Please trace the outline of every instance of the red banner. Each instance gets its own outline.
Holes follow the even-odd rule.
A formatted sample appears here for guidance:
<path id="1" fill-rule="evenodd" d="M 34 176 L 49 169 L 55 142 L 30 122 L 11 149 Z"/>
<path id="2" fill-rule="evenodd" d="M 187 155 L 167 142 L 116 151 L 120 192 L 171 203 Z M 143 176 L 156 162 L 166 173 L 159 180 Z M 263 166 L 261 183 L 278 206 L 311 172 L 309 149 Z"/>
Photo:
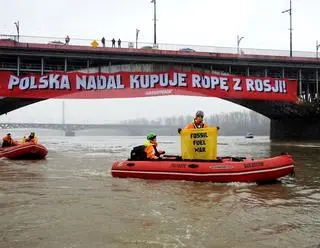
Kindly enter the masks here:
<path id="1" fill-rule="evenodd" d="M 34 98 L 78 98 L 82 99 L 99 98 L 120 98 L 143 97 L 166 95 L 184 95 L 199 96 L 216 97 L 228 99 L 247 99 L 266 100 L 297 101 L 297 80 L 293 80 L 264 77 L 249 77 L 229 75 L 222 75 L 207 73 L 169 71 L 152 73 L 140 72 L 95 73 L 69 72 L 71 73 L 56 72 L 43 75 L 36 75 L 30 74 L 22 76 L 16 76 L 10 72 L 0 72 L 0 96 L 5 97 Z"/>

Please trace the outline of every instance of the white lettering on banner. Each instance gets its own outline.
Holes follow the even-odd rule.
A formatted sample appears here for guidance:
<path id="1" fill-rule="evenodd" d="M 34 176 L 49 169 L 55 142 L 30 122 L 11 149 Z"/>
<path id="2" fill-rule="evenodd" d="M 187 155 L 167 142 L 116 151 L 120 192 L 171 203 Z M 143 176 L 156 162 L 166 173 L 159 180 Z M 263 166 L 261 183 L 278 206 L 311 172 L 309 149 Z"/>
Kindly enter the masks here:
<path id="1" fill-rule="evenodd" d="M 130 75 L 130 88 L 139 88 L 139 75 Z"/>
<path id="2" fill-rule="evenodd" d="M 76 75 L 76 87 L 77 91 L 79 89 L 86 89 L 86 76 L 79 77 L 81 76 Z"/>
<path id="3" fill-rule="evenodd" d="M 21 79 L 20 80 L 19 88 L 22 90 L 28 89 L 29 88 L 30 78 L 31 77 L 24 77 Z"/>
<path id="4" fill-rule="evenodd" d="M 286 89 L 286 84 L 285 80 L 275 80 L 275 84 L 272 88 L 272 91 L 275 92 L 285 93 L 287 92 Z"/>
<path id="5" fill-rule="evenodd" d="M 178 81 L 178 84 L 181 88 L 181 86 L 186 87 L 187 85 L 186 79 L 187 75 L 184 73 L 178 73 L 178 79 L 177 77 Z"/>
<path id="6" fill-rule="evenodd" d="M 61 80 L 60 89 L 66 89 L 70 90 L 70 88 L 69 77 L 66 75 L 62 75 Z"/>
<path id="7" fill-rule="evenodd" d="M 88 75 L 90 76 L 84 75 L 76 75 L 76 89 L 79 90 L 91 90 L 118 89 L 122 89 L 125 87 L 123 86 L 121 75 L 116 74 L 118 75 L 112 75 L 106 76 L 100 75 L 94 76 L 96 75 Z"/>
<path id="8" fill-rule="evenodd" d="M 213 89 L 220 88 L 221 90 L 228 91 L 229 89 L 228 82 L 228 78 L 224 77 L 212 76 L 201 76 L 197 74 L 192 74 L 192 87 L 195 88 L 202 88 L 209 89 L 209 88 Z"/>
<path id="9" fill-rule="evenodd" d="M 106 77 L 101 75 L 102 76 L 97 76 L 97 89 L 105 89 L 107 86 L 107 82 Z"/>
<path id="10" fill-rule="evenodd" d="M 30 81 L 30 85 L 29 89 L 37 89 L 37 86 L 35 82 L 35 77 L 31 77 Z"/>
<path id="11" fill-rule="evenodd" d="M 264 92 L 271 92 L 272 90 L 271 86 L 270 82 L 271 84 L 270 80 L 263 80 L 264 90 Z"/>
<path id="12" fill-rule="evenodd" d="M 192 87 L 196 88 L 200 88 L 201 87 L 200 84 L 201 79 L 200 75 L 194 74 L 192 74 Z"/>
<path id="13" fill-rule="evenodd" d="M 233 90 L 234 89 L 236 91 L 242 91 L 241 82 L 242 82 L 240 78 L 233 78 L 234 84 Z"/>
<path id="14" fill-rule="evenodd" d="M 175 86 L 180 87 L 186 87 L 187 85 L 186 79 L 187 75 L 186 73 L 173 73 L 173 78 L 169 80 L 169 74 L 167 73 L 159 73 L 161 74 L 140 75 L 130 75 L 130 88 L 136 89 L 141 88 L 155 88 L 158 83 L 161 87 Z"/>
<path id="15" fill-rule="evenodd" d="M 14 86 L 19 85 L 19 77 L 13 76 L 15 75 L 10 75 L 8 86 L 8 89 L 11 90 L 12 90 Z"/>
<path id="16" fill-rule="evenodd" d="M 276 93 L 280 91 L 279 82 L 277 79 L 275 82 L 275 84 L 272 88 L 273 92 L 277 92 Z"/>
<path id="17" fill-rule="evenodd" d="M 265 80 L 259 79 L 254 79 L 256 80 L 250 79 L 246 79 L 246 83 L 247 91 L 252 92 L 265 92 L 282 93 L 286 93 L 286 89 L 285 91 L 286 86 L 286 82 L 283 80 L 275 80 L 273 86 L 271 86 L 271 83 L 269 79 L 263 79 Z"/>
<path id="18" fill-rule="evenodd" d="M 86 89 L 87 90 L 92 90 L 97 89 L 97 85 L 96 82 L 95 77 L 94 75 L 90 75 L 88 78 Z"/>
<path id="19" fill-rule="evenodd" d="M 38 88 L 40 89 L 44 89 L 48 88 L 49 83 L 48 80 L 48 75 L 40 77 L 39 81 L 39 85 Z"/>
<path id="20" fill-rule="evenodd" d="M 50 74 L 49 75 L 49 88 L 51 89 L 55 89 L 53 88 L 58 89 L 59 87 L 59 79 L 60 75 Z"/>
<path id="21" fill-rule="evenodd" d="M 229 90 L 229 86 L 227 85 L 228 83 L 228 78 L 224 77 L 221 77 L 220 80 L 220 88 L 223 90 L 228 91 Z"/>
<path id="22" fill-rule="evenodd" d="M 19 90 L 23 91 L 39 89 L 40 90 L 62 90 L 85 91 L 124 89 L 126 87 L 133 89 L 147 89 L 143 91 L 145 95 L 161 95 L 186 93 L 184 90 L 177 90 L 178 87 L 187 87 L 195 92 L 200 91 L 200 92 L 207 91 L 209 96 L 211 90 L 215 90 L 227 92 L 231 90 L 234 93 L 241 92 L 245 92 L 249 94 L 254 95 L 258 98 L 259 93 L 287 94 L 290 88 L 286 79 L 279 79 L 251 77 L 244 77 L 228 76 L 212 74 L 202 74 L 198 72 L 190 72 L 186 73 L 169 71 L 171 72 L 142 74 L 141 72 L 132 72 L 123 74 L 120 72 L 114 74 L 102 73 L 94 73 L 90 74 L 74 73 L 67 74 L 57 73 L 51 73 L 42 76 L 38 75 L 28 75 L 19 77 L 14 75 L 8 75 L 8 90 Z"/>
<path id="23" fill-rule="evenodd" d="M 255 79 L 256 86 L 256 90 L 259 92 L 263 92 L 264 90 L 263 84 L 262 80 L 258 79 L 256 81 Z"/>
<path id="24" fill-rule="evenodd" d="M 247 92 L 248 91 L 255 91 L 254 86 L 254 81 L 251 79 L 246 79 Z"/>
<path id="25" fill-rule="evenodd" d="M 57 90 L 71 89 L 70 83 L 69 80 L 68 75 L 52 74 L 51 74 L 44 76 L 40 77 L 38 83 L 35 76 L 31 76 L 21 77 L 21 78 L 11 75 L 9 79 L 8 88 L 9 90 L 13 90 L 16 85 L 20 90 L 45 89 L 59 89 Z"/>

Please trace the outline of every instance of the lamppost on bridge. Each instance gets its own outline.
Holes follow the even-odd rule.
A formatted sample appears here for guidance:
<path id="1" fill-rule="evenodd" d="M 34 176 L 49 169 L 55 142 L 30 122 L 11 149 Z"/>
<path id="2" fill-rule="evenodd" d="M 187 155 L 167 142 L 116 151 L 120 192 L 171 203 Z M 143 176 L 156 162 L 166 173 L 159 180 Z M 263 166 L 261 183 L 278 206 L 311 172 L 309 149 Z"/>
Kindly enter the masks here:
<path id="1" fill-rule="evenodd" d="M 239 55 L 240 51 L 240 43 L 241 41 L 244 37 L 243 36 L 241 37 L 240 38 L 238 34 L 237 37 L 237 52 Z"/>
<path id="2" fill-rule="evenodd" d="M 19 30 L 20 32 L 19 25 L 19 21 L 13 23 L 15 24 L 17 31 L 17 41 L 19 42 L 20 33 Z"/>
<path id="3" fill-rule="evenodd" d="M 290 0 L 290 8 L 286 10 L 282 11 L 282 13 L 289 13 L 290 21 L 290 29 L 289 27 L 290 33 L 290 57 L 292 57 L 292 0 Z"/>
<path id="4" fill-rule="evenodd" d="M 138 47 L 138 37 L 140 30 L 138 29 L 136 29 L 136 50 Z"/>
<path id="5" fill-rule="evenodd" d="M 157 43 L 156 40 L 156 20 L 157 22 L 156 15 L 156 0 L 151 0 L 151 3 L 155 4 L 154 5 L 154 20 L 153 18 L 154 22 L 154 46 L 155 48 Z"/>
<path id="6" fill-rule="evenodd" d="M 320 45 L 318 42 L 318 39 L 316 42 L 316 57 L 318 60 L 318 52 Z"/>

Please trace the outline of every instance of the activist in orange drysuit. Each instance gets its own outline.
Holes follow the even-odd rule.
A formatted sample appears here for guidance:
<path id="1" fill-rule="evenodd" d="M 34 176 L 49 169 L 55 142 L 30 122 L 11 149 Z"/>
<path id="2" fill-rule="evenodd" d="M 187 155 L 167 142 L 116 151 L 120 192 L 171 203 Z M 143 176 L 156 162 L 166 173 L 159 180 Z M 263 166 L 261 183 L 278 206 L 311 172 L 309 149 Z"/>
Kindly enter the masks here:
<path id="1" fill-rule="evenodd" d="M 198 112 L 197 110 L 195 117 L 193 121 L 185 126 L 185 129 L 192 129 L 207 128 L 209 127 L 208 124 L 203 122 L 204 114 L 204 112 L 200 110 Z M 178 131 L 179 135 L 182 129 L 180 128 L 178 128 Z M 220 128 L 218 127 L 217 127 L 218 129 Z"/>
<path id="2" fill-rule="evenodd" d="M 160 159 L 160 155 L 164 154 L 165 152 L 161 150 L 157 150 L 157 145 L 156 134 L 152 133 L 149 133 L 147 136 L 147 140 L 144 145 L 145 146 L 145 150 L 144 150 L 147 155 L 147 158 L 150 159 Z"/>
<path id="3" fill-rule="evenodd" d="M 16 141 L 12 139 L 11 134 L 12 133 L 9 133 L 1 139 L 3 140 L 2 145 L 3 149 L 5 147 L 9 147 L 18 145 L 20 144 Z"/>
<path id="4" fill-rule="evenodd" d="M 192 122 L 185 126 L 185 129 L 193 129 L 204 128 L 208 128 L 208 124 L 204 123 L 203 120 L 204 116 L 204 112 L 200 110 L 198 112 L 197 110 L 194 120 Z"/>

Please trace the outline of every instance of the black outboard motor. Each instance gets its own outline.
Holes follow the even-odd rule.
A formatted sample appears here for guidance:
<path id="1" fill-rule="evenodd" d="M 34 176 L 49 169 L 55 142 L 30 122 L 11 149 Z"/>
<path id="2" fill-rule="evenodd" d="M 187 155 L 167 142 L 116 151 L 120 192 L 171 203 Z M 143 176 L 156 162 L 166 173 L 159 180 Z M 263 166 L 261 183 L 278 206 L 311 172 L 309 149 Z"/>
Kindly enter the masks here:
<path id="1" fill-rule="evenodd" d="M 143 145 L 139 145 L 141 146 L 137 146 L 132 149 L 130 155 L 130 160 L 147 160 L 147 155 L 145 151 L 145 146 Z"/>

